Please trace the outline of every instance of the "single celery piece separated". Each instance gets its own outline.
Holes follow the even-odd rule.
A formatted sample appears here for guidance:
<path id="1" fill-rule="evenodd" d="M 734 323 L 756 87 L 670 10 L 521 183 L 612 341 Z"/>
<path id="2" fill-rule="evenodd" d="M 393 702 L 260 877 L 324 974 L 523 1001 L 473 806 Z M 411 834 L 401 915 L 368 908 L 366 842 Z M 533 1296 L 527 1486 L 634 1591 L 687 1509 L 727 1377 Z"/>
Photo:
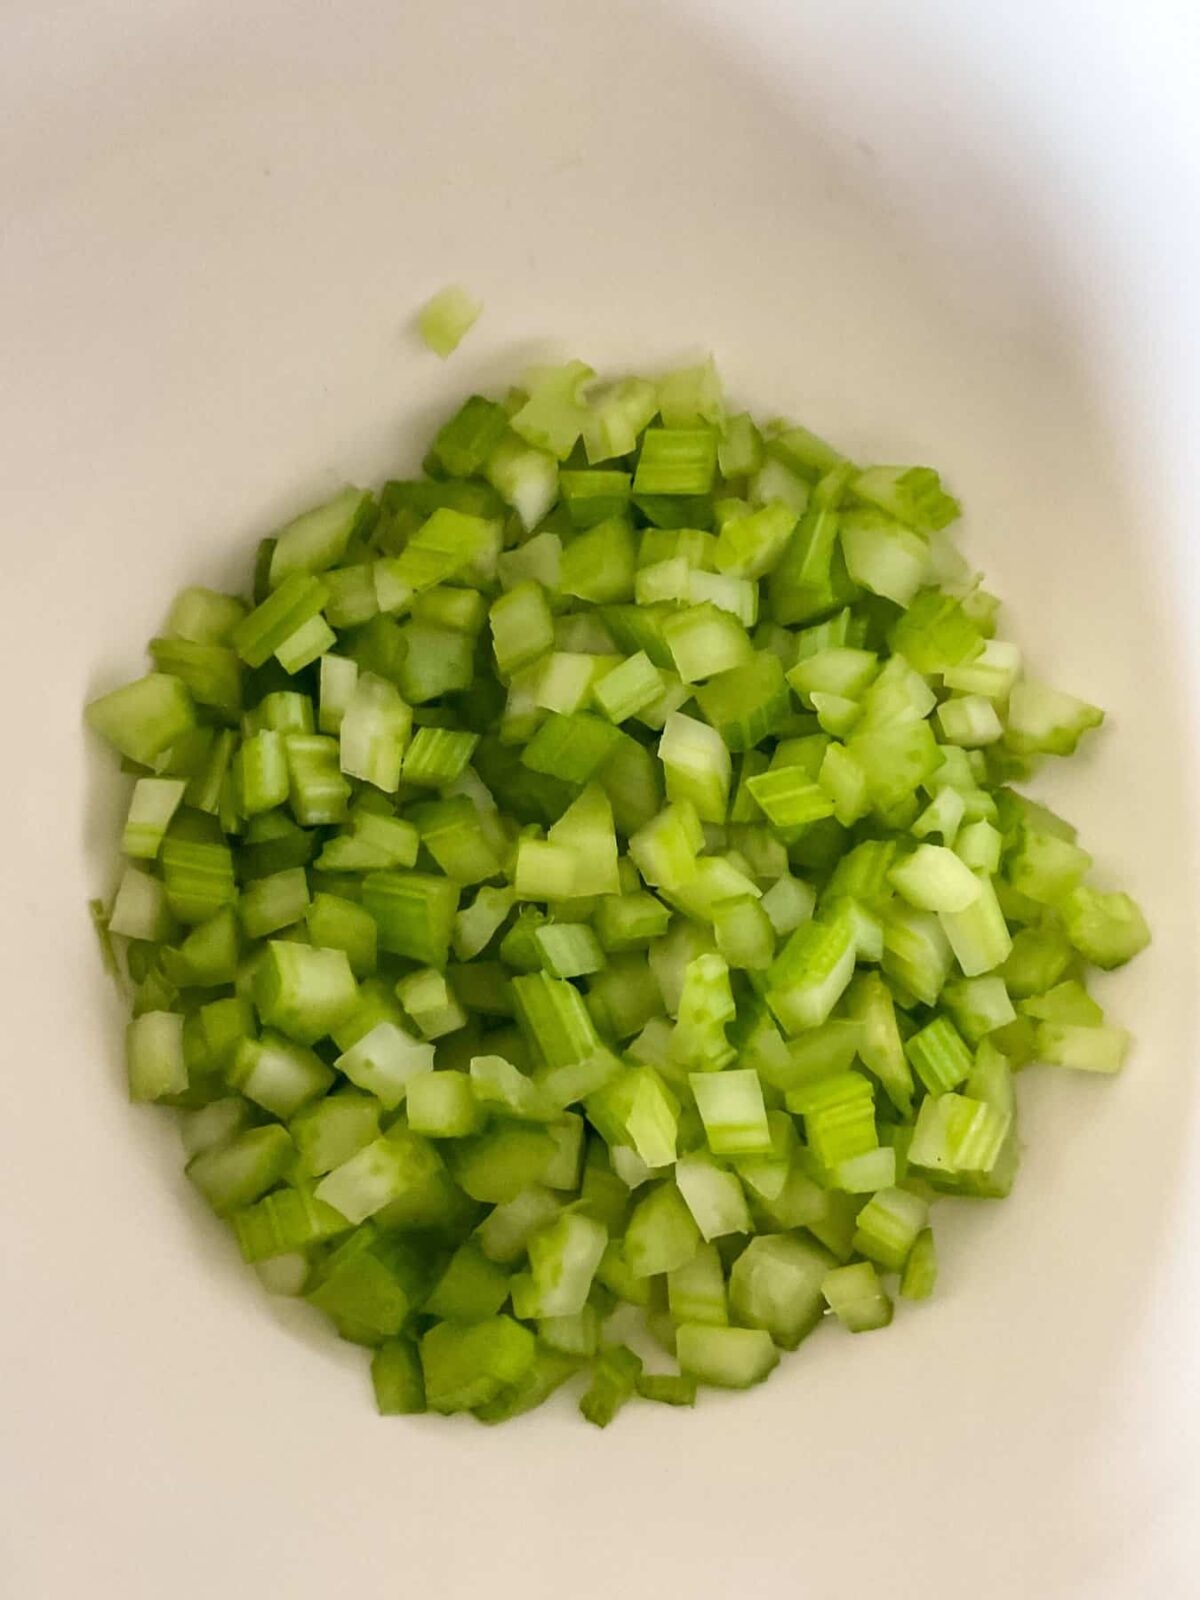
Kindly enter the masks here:
<path id="1" fill-rule="evenodd" d="M 1147 920 L 1129 894 L 1098 884 L 1074 827 L 1010 785 L 1100 726 L 1099 708 L 1040 682 L 998 630 L 997 605 L 951 543 L 959 506 L 931 467 L 857 464 L 808 429 L 735 409 L 711 359 L 659 377 L 599 380 L 582 360 L 532 369 L 501 395 L 467 394 L 435 432 L 417 476 L 339 493 L 261 541 L 239 594 L 188 586 L 149 645 L 151 672 L 94 699 L 85 716 L 130 774 L 114 894 L 89 908 L 103 957 L 127 996 L 126 1069 L 130 1100 L 179 1108 L 189 1177 L 271 1293 L 304 1297 L 368 1357 L 380 1414 L 468 1413 L 488 1425 L 521 1415 L 574 1378 L 582 1416 L 604 1428 L 629 1404 L 693 1405 L 704 1388 L 757 1385 L 824 1320 L 873 1331 L 936 1289 L 931 1205 L 1007 1196 L 1019 1171 L 1016 1071 L 1028 1063 L 1105 1077 L 1123 1069 L 1132 1037 L 1088 992 L 1092 971 L 1119 968 L 1149 943 Z M 448 355 L 479 311 L 463 290 L 448 290 L 421 313 L 426 341 Z M 642 1369 L 645 1334 L 675 1361 L 670 1373 Z"/>

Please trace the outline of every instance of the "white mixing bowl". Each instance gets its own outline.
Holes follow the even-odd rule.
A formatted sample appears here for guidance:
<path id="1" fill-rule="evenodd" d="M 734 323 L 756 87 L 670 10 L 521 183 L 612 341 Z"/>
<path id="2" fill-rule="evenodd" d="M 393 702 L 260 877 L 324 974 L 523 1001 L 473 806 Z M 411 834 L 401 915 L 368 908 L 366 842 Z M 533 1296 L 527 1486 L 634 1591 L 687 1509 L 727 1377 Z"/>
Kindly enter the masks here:
<path id="1" fill-rule="evenodd" d="M 1196 1083 L 1200 339 L 1200 56 L 1194 3 L 719 0 L 254 0 L 7 0 L 0 57 L 0 427 L 7 764 L 0 788 L 2 987 L 7 1016 L 0 1179 L 0 1591 L 13 1600 L 313 1600 L 319 1596 L 651 1597 L 936 1600 L 1184 1600 L 1196 1591 L 1200 1398 L 1200 1143 Z M 1035 1070 L 1022 1086 L 1027 1159 L 1009 1204 L 947 1207 L 940 1294 L 876 1339 L 815 1338 L 764 1388 L 684 1412 L 632 1407 L 602 1435 L 561 1404 L 504 1429 L 375 1417 L 361 1357 L 266 1300 L 185 1183 L 168 1119 L 123 1100 L 117 1004 L 97 966 L 84 902 L 111 882 L 117 785 L 79 727 L 86 695 L 134 672 L 176 586 L 239 576 L 252 539 L 345 479 L 373 481 L 418 459 L 417 442 L 464 389 L 507 380 L 533 353 L 565 348 L 605 367 L 656 364 L 711 347 L 733 392 L 766 411 L 786 411 L 866 457 L 934 462 L 968 503 L 965 547 L 1011 604 L 1008 625 L 1046 676 L 1107 706 L 1111 721 L 1086 755 L 1038 786 L 1081 824 L 1100 866 L 1141 898 L 1156 934 L 1152 951 L 1102 993 L 1139 1042 L 1115 1083 Z M 482 293 L 486 316 L 445 367 L 414 341 L 413 308 L 451 278 Z"/>

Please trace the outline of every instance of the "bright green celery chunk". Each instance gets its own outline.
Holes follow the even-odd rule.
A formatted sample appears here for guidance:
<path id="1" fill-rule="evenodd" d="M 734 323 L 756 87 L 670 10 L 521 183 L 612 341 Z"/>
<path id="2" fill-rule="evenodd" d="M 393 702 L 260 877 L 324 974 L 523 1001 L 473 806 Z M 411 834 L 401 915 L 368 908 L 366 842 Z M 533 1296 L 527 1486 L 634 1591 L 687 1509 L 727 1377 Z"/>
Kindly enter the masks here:
<path id="1" fill-rule="evenodd" d="M 953 1173 L 969 1172 L 988 1173 L 996 1163 L 1012 1122 L 1012 1115 L 980 1100 L 954 1093 L 946 1093 L 939 1096 L 931 1096 L 921 1103 L 908 1158 L 915 1165 Z"/>
<path id="2" fill-rule="evenodd" d="M 856 498 L 879 508 L 908 526 L 925 533 L 939 531 L 957 518 L 962 512 L 958 502 L 943 490 L 938 473 L 927 467 L 891 467 L 879 466 L 860 472 L 853 478 L 851 489 Z"/>
<path id="3" fill-rule="evenodd" d="M 405 752 L 402 767 L 402 774 L 405 782 L 424 787 L 445 788 L 460 776 L 470 760 L 480 736 L 472 732 L 440 728 L 425 727 L 417 729 Z"/>
<path id="4" fill-rule="evenodd" d="M 122 755 L 143 766 L 150 766 L 195 726 L 195 713 L 191 695 L 180 679 L 165 673 L 153 673 L 91 701 L 85 712 L 87 723 Z"/>
<path id="5" fill-rule="evenodd" d="M 598 971 L 605 965 L 604 953 L 592 930 L 584 924 L 548 924 L 535 931 L 534 937 L 547 971 L 556 978 L 574 978 Z"/>
<path id="6" fill-rule="evenodd" d="M 413 807 L 408 814 L 418 829 L 422 844 L 445 875 L 457 885 L 468 886 L 498 875 L 501 865 L 482 814 L 468 796 L 461 794 Z"/>
<path id="7" fill-rule="evenodd" d="M 189 1083 L 183 1043 L 184 1017 L 176 1013 L 158 1010 L 145 1012 L 129 1022 L 126 1032 L 126 1056 L 129 1093 L 132 1101 L 151 1101 L 185 1092 Z"/>
<path id="8" fill-rule="evenodd" d="M 929 570 L 929 550 L 925 537 L 877 510 L 864 508 L 844 510 L 840 518 L 839 537 L 849 575 L 860 587 L 903 606 L 909 605 L 927 578 Z"/>
<path id="9" fill-rule="evenodd" d="M 494 564 L 499 547 L 499 526 L 492 520 L 441 507 L 411 536 L 391 569 L 391 576 L 417 593 L 454 578 L 467 579 Z"/>
<path id="10" fill-rule="evenodd" d="M 219 1215 L 226 1215 L 255 1202 L 286 1175 L 295 1158 L 295 1148 L 287 1131 L 276 1123 L 248 1129 L 193 1156 L 186 1168 L 187 1175 Z"/>
<path id="11" fill-rule="evenodd" d="M 510 431 L 494 447 L 485 464 L 485 474 L 504 502 L 513 508 L 526 532 L 531 532 L 552 508 L 558 496 L 558 466 L 554 457 L 547 452 L 528 445 Z"/>
<path id="12" fill-rule="evenodd" d="M 432 1071 L 434 1063 L 434 1047 L 422 1039 L 415 1038 L 390 1017 L 374 1022 L 339 1054 L 336 1064 L 339 1071 L 352 1082 L 377 1097 L 387 1110 L 393 1110 L 402 1102 L 414 1077 Z"/>
<path id="13" fill-rule="evenodd" d="M 673 1182 L 668 1181 L 655 1187 L 637 1203 L 627 1225 L 625 1237 L 625 1257 L 632 1272 L 640 1278 L 671 1271 L 684 1265 L 693 1255 L 700 1240 L 699 1230 L 679 1190 Z"/>
<path id="14" fill-rule="evenodd" d="M 497 1264 L 489 1260 L 475 1241 L 470 1239 L 459 1247 L 436 1282 L 423 1307 L 425 1314 L 451 1322 L 466 1324 L 483 1322 L 497 1315 L 509 1297 L 511 1277 Z"/>
<path id="15" fill-rule="evenodd" d="M 933 1233 L 926 1227 L 918 1236 L 912 1247 L 903 1270 L 900 1287 L 902 1297 L 912 1300 L 926 1299 L 932 1294 L 936 1285 L 938 1265 Z"/>
<path id="16" fill-rule="evenodd" d="M 676 1352 L 681 1370 L 703 1384 L 738 1389 L 751 1387 L 765 1380 L 779 1362 L 779 1353 L 769 1333 L 763 1329 L 720 1327 L 697 1323 L 684 1323 L 676 1329 Z"/>
<path id="17" fill-rule="evenodd" d="M 643 437 L 633 484 L 633 494 L 640 495 L 693 496 L 709 494 L 714 480 L 717 461 L 717 434 L 709 427 L 675 428 L 648 428 Z"/>
<path id="18" fill-rule="evenodd" d="M 312 1051 L 279 1034 L 265 1031 L 259 1039 L 247 1038 L 241 1041 L 226 1074 L 229 1083 L 247 1098 L 283 1120 L 288 1120 L 310 1102 L 324 1094 L 334 1083 L 334 1074 Z"/>
<path id="19" fill-rule="evenodd" d="M 188 924 L 201 923 L 224 906 L 233 903 L 237 896 L 232 855 L 217 820 L 194 811 L 179 811 L 167 829 L 159 853 L 167 904 L 175 917 Z"/>
<path id="20" fill-rule="evenodd" d="M 202 587 L 192 586 L 181 591 L 173 603 L 168 617 L 165 631 L 173 637 L 203 644 L 225 644 L 239 621 L 246 615 L 247 608 L 244 602 L 233 596 Z"/>
<path id="21" fill-rule="evenodd" d="M 412 711 L 392 684 L 370 672 L 359 675 L 341 720 L 339 734 L 339 763 L 343 773 L 362 780 L 388 793 L 394 793 L 399 786 L 402 761 L 412 728 Z"/>
<path id="22" fill-rule="evenodd" d="M 338 741 L 324 735 L 288 733 L 284 739 L 289 782 L 289 803 L 297 822 L 306 827 L 340 823 L 346 816 L 351 787 L 340 769 Z"/>
<path id="23" fill-rule="evenodd" d="M 477 1099 L 469 1075 L 458 1071 L 444 1070 L 433 1072 L 423 1072 L 409 1078 L 405 1100 L 407 1120 L 411 1130 L 431 1138 L 462 1139 L 480 1131 L 484 1120 L 484 1112 Z"/>
<path id="24" fill-rule="evenodd" d="M 1041 1021 L 1036 1026 L 1034 1048 L 1037 1059 L 1051 1065 L 1104 1074 L 1117 1073 L 1123 1064 L 1131 1041 L 1127 1030 L 1117 1026 L 1100 1023 L 1079 1024 L 1053 1021 Z"/>
<path id="25" fill-rule="evenodd" d="M 406 1415 L 426 1412 L 424 1381 L 418 1350 L 409 1339 L 388 1339 L 377 1348 L 372 1356 L 371 1372 L 377 1408 L 381 1415 Z"/>
<path id="26" fill-rule="evenodd" d="M 720 823 L 726 818 L 732 773 L 729 749 L 716 728 L 679 713 L 668 716 L 658 747 L 658 754 L 664 770 L 668 798 L 675 803 L 690 801 L 701 821 Z"/>
<path id="27" fill-rule="evenodd" d="M 629 505 L 632 479 L 629 473 L 613 469 L 560 471 L 559 479 L 561 493 L 574 527 L 585 530 L 625 513 Z"/>
<path id="28" fill-rule="evenodd" d="M 689 1080 L 704 1126 L 709 1149 L 716 1155 L 747 1155 L 765 1152 L 771 1148 L 771 1138 L 758 1074 L 752 1069 L 731 1069 L 718 1072 L 691 1073 Z"/>
<path id="29" fill-rule="evenodd" d="M 405 1010 L 424 1039 L 433 1040 L 466 1026 L 467 1016 L 443 973 L 434 968 L 424 968 L 406 975 L 397 982 L 396 992 Z"/>
<path id="30" fill-rule="evenodd" d="M 363 881 L 363 906 L 376 921 L 379 949 L 431 966 L 445 968 L 459 897 L 458 886 L 449 879 L 414 872 L 382 871 L 368 874 Z"/>
<path id="31" fill-rule="evenodd" d="M 789 714 L 791 705 L 782 665 L 776 656 L 768 652 L 758 652 L 743 664 L 711 677 L 696 693 L 696 699 L 705 717 L 720 734 L 728 750 L 737 751 L 749 750 L 767 737 L 780 731 Z"/>
<path id="32" fill-rule="evenodd" d="M 445 360 L 454 351 L 480 315 L 482 304 L 460 285 L 450 285 L 436 293 L 422 308 L 418 317 L 418 329 L 421 337 L 430 350 Z"/>
<path id="33" fill-rule="evenodd" d="M 317 1184 L 316 1197 L 331 1205 L 354 1223 L 359 1223 L 388 1207 L 404 1206 L 414 1221 L 437 1222 L 446 1179 L 445 1168 L 432 1143 L 398 1125 L 332 1170 Z"/>
<path id="34" fill-rule="evenodd" d="M 662 625 L 662 635 L 670 655 L 669 661 L 656 660 L 658 665 L 673 665 L 683 683 L 691 684 L 745 664 L 753 656 L 753 648 L 743 626 L 728 612 L 710 603 L 704 603 L 667 614 Z M 655 661 L 655 654 L 647 648 L 647 652 Z"/>
<path id="35" fill-rule="evenodd" d="M 149 652 L 159 672 L 172 675 L 184 683 L 196 704 L 213 708 L 229 720 L 236 720 L 242 706 L 242 666 L 235 652 L 225 646 L 164 638 L 150 641 Z"/>
<path id="36" fill-rule="evenodd" d="M 257 879 L 244 888 L 237 909 L 247 937 L 257 940 L 302 920 L 309 906 L 309 891 L 305 868 L 295 867 Z"/>
<path id="37" fill-rule="evenodd" d="M 595 605 L 610 605 L 631 600 L 633 596 L 635 567 L 635 542 L 631 526 L 623 517 L 613 516 L 589 528 L 565 545 L 560 561 L 559 592 Z"/>
<path id="38" fill-rule="evenodd" d="M 789 1090 L 786 1097 L 789 1111 L 803 1116 L 809 1145 L 822 1165 L 830 1167 L 875 1149 L 878 1145 L 873 1092 L 870 1082 L 859 1073 L 848 1071 L 821 1078 Z"/>
<path id="39" fill-rule="evenodd" d="M 244 1260 L 249 1263 L 269 1260 L 294 1251 L 298 1251 L 347 1231 L 351 1224 L 331 1206 L 317 1200 L 309 1186 L 282 1188 L 248 1207 L 233 1213 L 230 1219 Z"/>
<path id="40" fill-rule="evenodd" d="M 978 896 L 960 911 L 943 910 L 938 913 L 940 923 L 961 970 L 966 977 L 975 977 L 994 970 L 1006 960 L 1012 950 L 1012 941 L 1003 912 L 990 879 L 978 875 Z"/>
<path id="41" fill-rule="evenodd" d="M 1103 723 L 1104 713 L 1098 708 L 1072 696 L 1029 678 L 1013 685 L 1007 706 L 1005 741 L 1012 750 L 1021 755 L 1044 753 L 1067 755 L 1073 753 L 1082 734 Z"/>
<path id="42" fill-rule="evenodd" d="M 183 798 L 187 784 L 180 779 L 140 778 L 136 783 L 131 797 L 122 839 L 122 848 L 125 854 L 136 859 L 152 860 L 157 856 L 168 827 Z"/>
<path id="43" fill-rule="evenodd" d="M 276 1028 L 301 1045 L 311 1045 L 330 1034 L 354 1009 L 358 988 L 344 951 L 313 948 L 288 941 L 271 940 L 257 967 L 254 979 L 254 1001 L 265 1024 Z"/>
<path id="44" fill-rule="evenodd" d="M 705 1155 L 698 1153 L 680 1157 L 675 1164 L 675 1183 L 689 1210 L 703 1239 L 707 1242 L 726 1235 L 752 1232 L 753 1225 L 743 1188 L 736 1173 L 719 1166 Z M 711 1077 L 705 1076 L 705 1083 L 719 1083 L 728 1073 Z M 756 1146 L 761 1142 L 756 1129 L 752 1141 Z"/>
<path id="45" fill-rule="evenodd" d="M 839 515 L 837 507 L 847 476 L 845 469 L 837 466 L 819 484 L 768 579 L 769 614 L 776 623 L 790 625 L 816 619 L 850 598 L 853 592 L 837 538 Z"/>
<path id="46" fill-rule="evenodd" d="M 691 1407 L 695 1404 L 697 1388 L 696 1379 L 684 1374 L 643 1373 L 636 1379 L 636 1393 L 640 1398 L 673 1406 Z"/>
<path id="47" fill-rule="evenodd" d="M 260 667 L 304 625 L 319 615 L 328 598 L 328 588 L 320 578 L 295 570 L 284 578 L 277 588 L 236 626 L 231 635 L 231 643 L 244 663 L 251 668 Z"/>
<path id="48" fill-rule="evenodd" d="M 565 1212 L 548 1228 L 533 1235 L 528 1244 L 529 1274 L 516 1277 L 511 1284 L 514 1311 L 524 1319 L 576 1315 L 583 1310 L 594 1277 L 607 1244 L 607 1232 L 601 1223 L 581 1213 Z"/>
<path id="49" fill-rule="evenodd" d="M 942 846 L 920 844 L 914 852 L 892 867 L 888 875 L 890 882 L 910 904 L 921 910 L 940 912 L 963 912 L 979 898 L 982 887 L 970 870 L 954 852 Z"/>
<path id="50" fill-rule="evenodd" d="M 281 731 L 265 729 L 244 740 L 234 760 L 234 773 L 239 809 L 248 818 L 274 809 L 287 801 L 290 791 L 290 785 L 285 738 Z"/>
<path id="51" fill-rule="evenodd" d="M 884 916 L 884 950 L 882 964 L 884 974 L 897 986 L 928 1006 L 936 1004 L 953 962 L 953 954 L 941 920 L 934 914 L 893 904 Z"/>
<path id="52" fill-rule="evenodd" d="M 1106 893 L 1081 886 L 1070 891 L 1059 907 L 1067 937 L 1076 950 L 1094 965 L 1107 969 L 1122 965 L 1147 946 L 1150 941 L 1150 933 L 1140 909 L 1130 896 L 1120 892 Z"/>
<path id="53" fill-rule="evenodd" d="M 438 626 L 414 619 L 398 630 L 400 651 L 392 673 L 402 696 L 411 705 L 423 705 L 442 696 L 470 689 L 474 675 L 474 640 L 457 629 Z"/>
<path id="54" fill-rule="evenodd" d="M 706 1243 L 699 1246 L 690 1260 L 667 1274 L 667 1291 L 670 1314 L 675 1323 L 693 1322 L 716 1326 L 729 1326 L 729 1313 L 724 1270 L 719 1251 L 715 1245 Z"/>
<path id="55" fill-rule="evenodd" d="M 305 1284 L 305 1299 L 331 1319 L 341 1338 L 372 1347 L 396 1338 L 426 1288 L 428 1271 L 417 1253 L 404 1240 L 380 1234 L 371 1224 L 353 1231 L 320 1262 Z"/>
<path id="56" fill-rule="evenodd" d="M 608 385 L 591 396 L 582 428 L 582 436 L 588 461 L 592 464 L 631 454 L 636 449 L 639 436 L 658 412 L 659 400 L 656 386 L 643 378 L 629 377 Z"/>
<path id="57" fill-rule="evenodd" d="M 792 933 L 767 972 L 766 1000 L 771 1010 L 786 1030 L 793 1034 L 824 1022 L 849 983 L 854 970 L 856 949 L 852 927 L 846 918 L 838 917 L 828 922 L 804 922 Z"/>
<path id="58" fill-rule="evenodd" d="M 428 1409 L 445 1413 L 476 1409 L 496 1400 L 502 1391 L 519 1383 L 532 1370 L 536 1357 L 536 1342 L 533 1334 L 508 1316 L 498 1316 L 468 1325 L 442 1323 L 429 1330 L 422 1338 L 420 1348 Z"/>
<path id="59" fill-rule="evenodd" d="M 582 394 L 585 385 L 596 375 L 590 367 L 579 361 L 572 361 L 560 366 L 544 366 L 535 368 L 527 374 L 524 385 L 529 397 L 510 419 L 512 430 L 527 442 L 561 461 L 569 456 L 580 435 L 587 413 Z"/>
<path id="60" fill-rule="evenodd" d="M 752 1239 L 731 1269 L 729 1289 L 731 1307 L 740 1325 L 765 1330 L 779 1347 L 793 1351 L 822 1318 L 825 1304 L 821 1286 L 836 1260 L 815 1243 L 796 1236 L 775 1234 Z"/>
<path id="61" fill-rule="evenodd" d="M 361 979 L 375 973 L 377 962 L 377 930 L 372 916 L 359 903 L 325 892 L 318 892 L 306 906 L 304 916 L 310 939 L 314 946 L 344 950 L 355 977 Z"/>
<path id="62" fill-rule="evenodd" d="M 618 730 L 602 719 L 586 713 L 578 713 L 568 716 L 551 714 L 526 747 L 520 760 L 533 772 L 554 776 L 575 784 L 585 784 L 593 777 L 611 754 L 620 736 Z"/>
<path id="63" fill-rule="evenodd" d="M 836 804 L 819 782 L 812 781 L 801 767 L 780 766 L 749 778 L 746 787 L 772 827 L 785 842 L 790 842 L 814 822 L 833 815 Z"/>
<path id="64" fill-rule="evenodd" d="M 580 1411 L 588 1421 L 601 1428 L 608 1426 L 620 1409 L 636 1392 L 638 1381 L 642 1376 L 642 1361 L 636 1354 L 624 1345 L 608 1346 L 599 1353 L 592 1365 L 590 1386 L 580 1401 Z"/>
<path id="65" fill-rule="evenodd" d="M 660 699 L 663 691 L 663 676 L 643 651 L 638 651 L 603 676 L 591 691 L 596 703 L 608 718 L 615 723 L 623 722 Z"/>
<path id="66" fill-rule="evenodd" d="M 379 1136 L 381 1105 L 374 1097 L 346 1089 L 327 1096 L 306 1106 L 289 1121 L 289 1129 L 298 1153 L 297 1173 L 318 1178 L 346 1161 Z"/>
<path id="67" fill-rule="evenodd" d="M 893 1304 L 880 1282 L 875 1266 L 869 1261 L 834 1268 L 826 1275 L 822 1288 L 823 1295 L 840 1322 L 851 1332 L 869 1331 L 889 1325 L 893 1315 Z"/>

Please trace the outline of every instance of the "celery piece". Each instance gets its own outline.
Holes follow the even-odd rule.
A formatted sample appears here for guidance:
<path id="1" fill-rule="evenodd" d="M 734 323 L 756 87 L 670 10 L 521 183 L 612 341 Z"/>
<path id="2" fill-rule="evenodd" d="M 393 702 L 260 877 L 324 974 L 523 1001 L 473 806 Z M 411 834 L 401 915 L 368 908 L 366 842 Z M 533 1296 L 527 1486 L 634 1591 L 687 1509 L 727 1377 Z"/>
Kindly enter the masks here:
<path id="1" fill-rule="evenodd" d="M 1149 944 L 1150 934 L 1141 911 L 1132 898 L 1121 892 L 1105 893 L 1080 886 L 1070 892 L 1061 903 L 1060 909 L 1066 934 L 1075 949 L 1094 965 L 1108 969 L 1124 964 Z"/>
<path id="2" fill-rule="evenodd" d="M 822 1292 L 830 1307 L 844 1327 L 852 1332 L 869 1331 L 887 1326 L 892 1320 L 893 1304 L 880 1283 L 875 1266 L 869 1261 L 832 1269 L 823 1280 Z"/>
<path id="3" fill-rule="evenodd" d="M 751 1240 L 731 1269 L 729 1289 L 732 1311 L 743 1326 L 765 1330 L 779 1347 L 793 1351 L 822 1318 L 825 1302 L 821 1287 L 836 1261 L 817 1244 L 789 1235 L 769 1235 Z"/>
<path id="4" fill-rule="evenodd" d="M 448 879 L 412 872 L 372 872 L 362 881 L 363 906 L 376 921 L 379 949 L 436 967 L 445 968 L 459 897 L 457 885 Z"/>
<path id="5" fill-rule="evenodd" d="M 85 712 L 87 723 L 122 755 L 143 766 L 150 766 L 195 725 L 195 714 L 191 696 L 180 678 L 164 673 L 153 673 L 89 702 Z"/>
<path id="6" fill-rule="evenodd" d="M 763 1329 L 725 1327 L 689 1322 L 677 1326 L 676 1353 L 682 1371 L 704 1384 L 737 1389 L 751 1387 L 765 1380 L 778 1363 L 779 1353 L 769 1333 Z"/>
<path id="7" fill-rule="evenodd" d="M 418 317 L 418 329 L 421 337 L 430 350 L 445 360 L 454 351 L 480 315 L 482 304 L 460 285 L 450 285 L 436 293 L 422 308 Z"/>

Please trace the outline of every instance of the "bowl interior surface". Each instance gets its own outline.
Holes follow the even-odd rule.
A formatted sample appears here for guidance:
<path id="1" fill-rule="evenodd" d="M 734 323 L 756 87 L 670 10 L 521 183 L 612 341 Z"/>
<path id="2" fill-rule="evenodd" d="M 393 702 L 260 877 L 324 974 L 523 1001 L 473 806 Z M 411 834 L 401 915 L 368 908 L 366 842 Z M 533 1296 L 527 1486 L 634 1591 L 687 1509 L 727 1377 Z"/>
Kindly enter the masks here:
<path id="1" fill-rule="evenodd" d="M 1183 199 L 1197 152 L 1182 7 L 1050 4 L 1028 25 L 981 3 L 834 7 L 619 0 L 594 9 L 534 1 L 126 2 L 106 8 L 19 4 L 0 76 L 10 135 L 0 153 L 0 438 L 4 438 L 9 767 L 0 802 L 9 853 L 1 970 L 10 1021 L 0 1191 L 5 1397 L 0 1544 L 12 1597 L 323 1595 L 416 1588 L 435 1595 L 763 1594 L 1028 1597 L 1184 1596 L 1200 1545 L 1185 1513 L 1198 1476 L 1200 1126 L 1196 1098 L 1196 520 L 1197 222 Z M 464 392 L 505 386 L 532 359 L 577 353 L 601 369 L 657 368 L 712 349 L 732 395 L 757 411 L 792 415 L 862 458 L 935 463 L 967 504 L 963 547 L 1010 607 L 1003 623 L 1042 675 L 1107 707 L 1110 723 L 1085 753 L 1034 787 L 1076 822 L 1102 873 L 1140 897 L 1156 934 L 1151 953 L 1098 991 L 1138 1040 L 1125 1074 L 1109 1083 L 1036 1069 L 1020 1085 L 1026 1160 L 1011 1202 L 938 1212 L 943 1281 L 933 1303 L 903 1310 L 886 1337 L 851 1340 L 825 1328 L 757 1392 L 706 1398 L 693 1415 L 633 1406 L 602 1436 L 562 1402 L 505 1429 L 375 1417 L 362 1355 L 259 1291 L 186 1183 L 168 1119 L 124 1104 L 120 1009 L 95 961 L 85 902 L 111 885 L 121 788 L 78 724 L 82 700 L 133 674 L 173 592 L 187 582 L 240 584 L 254 539 L 347 480 L 370 482 L 416 466 L 429 431 Z M 412 311 L 448 279 L 480 292 L 486 314 L 445 366 L 415 341 Z"/>

